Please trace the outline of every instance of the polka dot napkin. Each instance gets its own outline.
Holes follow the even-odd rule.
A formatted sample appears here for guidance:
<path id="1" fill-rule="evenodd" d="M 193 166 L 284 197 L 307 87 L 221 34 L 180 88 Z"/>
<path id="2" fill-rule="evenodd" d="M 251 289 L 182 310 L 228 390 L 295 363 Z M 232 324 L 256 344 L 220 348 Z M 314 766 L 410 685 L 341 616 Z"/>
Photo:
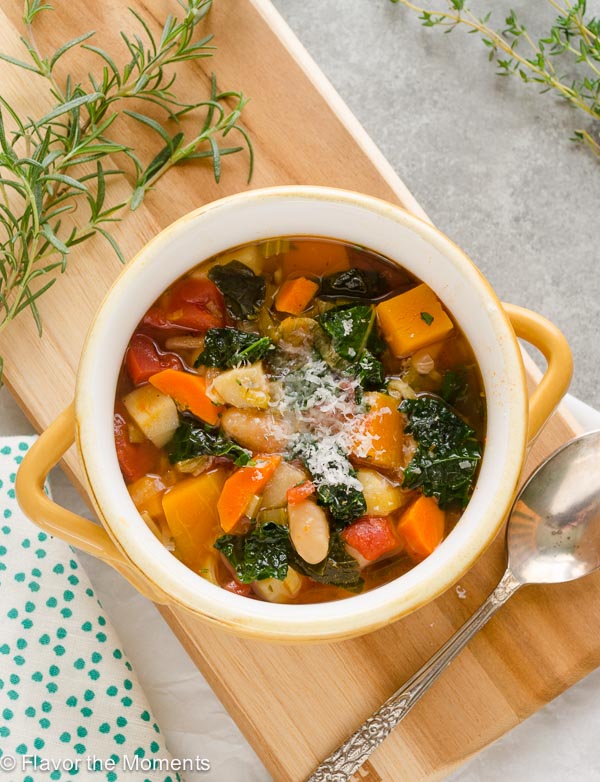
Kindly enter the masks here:
<path id="1" fill-rule="evenodd" d="M 181 779 L 168 753 L 144 695 L 91 586 L 70 547 L 40 530 L 23 516 L 16 504 L 14 486 L 16 470 L 33 439 L 9 437 L 0 439 L 0 780 L 11 782 L 38 782 L 74 779 L 83 782 L 174 782 Z"/>

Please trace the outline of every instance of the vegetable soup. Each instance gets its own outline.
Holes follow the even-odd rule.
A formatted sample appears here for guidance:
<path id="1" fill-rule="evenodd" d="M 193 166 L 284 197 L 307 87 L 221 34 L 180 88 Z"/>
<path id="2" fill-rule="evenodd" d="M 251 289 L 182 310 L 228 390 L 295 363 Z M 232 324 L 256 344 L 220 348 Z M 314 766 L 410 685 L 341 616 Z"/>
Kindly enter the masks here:
<path id="1" fill-rule="evenodd" d="M 288 236 L 246 245 L 203 262 L 177 281 L 149 308 L 130 340 L 119 377 L 114 414 L 115 444 L 120 467 L 135 505 L 149 528 L 185 565 L 221 587 L 248 598 L 290 603 L 309 603 L 343 598 L 395 579 L 431 553 L 455 525 L 470 498 L 480 462 L 485 428 L 485 402 L 480 374 L 467 339 L 432 290 L 397 265 L 367 249 L 332 240 Z"/>

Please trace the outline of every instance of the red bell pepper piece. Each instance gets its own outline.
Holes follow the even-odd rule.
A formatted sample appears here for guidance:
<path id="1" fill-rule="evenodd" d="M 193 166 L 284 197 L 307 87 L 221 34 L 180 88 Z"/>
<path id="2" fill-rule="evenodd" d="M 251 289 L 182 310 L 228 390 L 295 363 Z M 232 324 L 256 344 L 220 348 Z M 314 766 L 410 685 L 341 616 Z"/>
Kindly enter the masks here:
<path id="1" fill-rule="evenodd" d="M 369 561 L 373 561 L 385 554 L 398 548 L 399 544 L 392 527 L 387 517 L 364 516 L 354 522 L 342 531 L 341 536 L 346 543 Z"/>
<path id="2" fill-rule="evenodd" d="M 122 413 L 116 411 L 114 415 L 114 434 L 116 450 L 120 468 L 127 482 L 132 482 L 142 477 L 154 469 L 159 456 L 159 450 L 149 441 L 138 443 L 130 443 L 127 421 Z"/>
<path id="3" fill-rule="evenodd" d="M 289 505 L 298 504 L 313 494 L 316 490 L 314 484 L 310 481 L 307 480 L 296 486 L 294 486 L 287 490 L 286 495 L 287 501 Z"/>
<path id="4" fill-rule="evenodd" d="M 183 364 L 180 358 L 174 353 L 164 353 L 159 350 L 153 340 L 148 336 L 137 332 L 130 341 L 126 356 L 126 365 L 129 375 L 136 386 L 148 381 L 151 376 L 166 369 L 183 370 Z"/>

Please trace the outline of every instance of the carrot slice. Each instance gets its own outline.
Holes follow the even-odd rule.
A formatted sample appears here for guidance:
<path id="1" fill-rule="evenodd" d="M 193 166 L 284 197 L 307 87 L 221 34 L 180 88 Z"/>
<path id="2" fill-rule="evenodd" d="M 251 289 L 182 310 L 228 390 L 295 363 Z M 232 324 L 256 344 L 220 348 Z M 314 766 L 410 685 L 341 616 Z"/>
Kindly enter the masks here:
<path id="1" fill-rule="evenodd" d="M 238 468 L 226 481 L 218 501 L 217 506 L 221 526 L 225 532 L 230 532 L 243 516 L 253 496 L 261 493 L 283 459 L 280 455 L 260 455 L 255 457 L 255 465 Z"/>
<path id="2" fill-rule="evenodd" d="M 275 300 L 275 307 L 278 311 L 296 315 L 301 313 L 306 309 L 320 287 L 316 282 L 305 277 L 299 277 L 285 281 L 277 293 Z"/>
<path id="3" fill-rule="evenodd" d="M 215 405 L 206 394 L 206 382 L 204 377 L 190 373 L 173 369 L 167 369 L 149 378 L 149 382 L 160 391 L 172 397 L 179 407 L 187 409 L 196 416 L 211 425 L 217 424 L 224 407 Z"/>
<path id="4" fill-rule="evenodd" d="M 302 483 L 287 490 L 286 495 L 287 501 L 289 505 L 298 504 L 310 496 L 315 492 L 315 487 L 313 483 L 307 480 Z"/>
<path id="5" fill-rule="evenodd" d="M 445 526 L 445 514 L 439 507 L 434 498 L 422 495 L 407 508 L 400 518 L 398 526 L 398 533 L 403 540 L 408 553 L 415 559 L 419 561 L 431 554 L 443 539 Z"/>

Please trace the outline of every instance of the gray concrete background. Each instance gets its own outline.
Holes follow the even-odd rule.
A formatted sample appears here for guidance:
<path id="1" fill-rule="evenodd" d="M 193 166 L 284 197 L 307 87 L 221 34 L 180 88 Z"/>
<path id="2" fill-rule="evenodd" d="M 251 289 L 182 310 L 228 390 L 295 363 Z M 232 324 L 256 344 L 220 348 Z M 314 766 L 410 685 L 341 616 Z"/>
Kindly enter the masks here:
<path id="1" fill-rule="evenodd" d="M 586 125 L 586 117 L 549 95 L 539 95 L 536 86 L 495 76 L 495 68 L 487 62 L 487 50 L 476 37 L 458 29 L 450 35 L 421 26 L 414 13 L 387 0 L 274 0 L 275 5 L 438 227 L 463 247 L 491 282 L 501 299 L 535 309 L 555 322 L 566 333 L 575 355 L 575 374 L 571 391 L 588 403 L 600 408 L 600 353 L 597 339 L 600 292 L 598 209 L 600 202 L 600 161 L 583 148 L 568 141 L 574 129 Z M 505 10 L 514 7 L 533 28 L 543 31 L 554 14 L 545 0 L 489 0 L 472 4 L 474 9 L 495 8 L 493 19 L 503 22 Z M 600 9 L 599 0 L 591 0 L 589 10 Z M 446 0 L 439 0 L 428 7 L 444 8 Z"/>

